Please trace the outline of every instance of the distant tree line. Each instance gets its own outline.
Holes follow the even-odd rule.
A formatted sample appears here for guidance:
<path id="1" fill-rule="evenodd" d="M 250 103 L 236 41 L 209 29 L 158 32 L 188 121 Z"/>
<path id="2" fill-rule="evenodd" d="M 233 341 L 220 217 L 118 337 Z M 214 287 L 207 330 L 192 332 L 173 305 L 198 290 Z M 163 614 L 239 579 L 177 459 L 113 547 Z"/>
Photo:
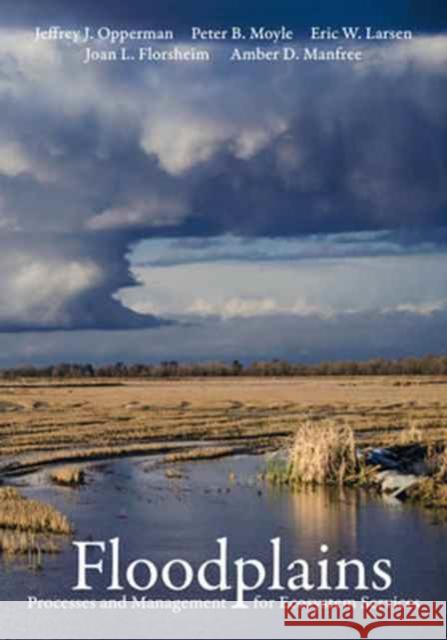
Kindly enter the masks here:
<path id="1" fill-rule="evenodd" d="M 396 375 L 447 375 L 447 356 L 426 355 L 422 357 L 410 357 L 394 360 L 379 358 L 361 362 L 353 361 L 339 361 L 321 362 L 317 364 L 294 363 L 275 359 L 270 361 L 256 362 L 244 365 L 238 359 L 231 362 L 180 363 L 174 360 L 162 362 L 158 364 L 127 364 L 120 362 L 109 365 L 95 366 L 91 364 L 63 363 L 43 367 L 23 366 L 0 370 L 0 379 L 11 380 L 22 378 L 53 378 L 57 379 L 72 378 L 171 378 L 247 376 L 261 377 L 282 376 L 315 376 Z"/>

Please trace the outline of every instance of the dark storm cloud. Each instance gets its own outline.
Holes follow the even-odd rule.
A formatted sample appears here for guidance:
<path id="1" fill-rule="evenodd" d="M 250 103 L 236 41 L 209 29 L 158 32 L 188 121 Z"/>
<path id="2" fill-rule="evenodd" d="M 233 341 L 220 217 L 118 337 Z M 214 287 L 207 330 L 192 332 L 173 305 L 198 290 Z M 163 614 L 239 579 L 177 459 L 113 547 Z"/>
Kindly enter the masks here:
<path id="1" fill-rule="evenodd" d="M 78 49 L 50 44 L 29 47 L 29 33 L 4 31 L 0 43 L 0 227 L 4 248 L 0 260 L 7 296 L 0 319 L 2 330 L 140 327 L 157 322 L 123 308 L 113 297 L 119 288 L 133 284 L 126 255 L 130 245 L 145 237 L 202 237 L 230 233 L 248 237 L 287 237 L 404 227 L 401 245 L 408 244 L 446 224 L 447 106 L 445 39 L 439 37 L 371 50 L 371 58 L 361 67 L 323 65 L 310 67 L 229 65 L 220 49 L 216 63 L 205 67 L 173 65 L 147 68 L 143 66 L 81 65 Z M 59 275 L 68 273 L 66 286 Z"/>
<path id="2" fill-rule="evenodd" d="M 212 212 L 202 224 L 209 225 L 210 232 L 222 232 L 226 230 L 249 235 L 272 235 L 363 230 L 405 226 L 440 226 L 446 222 L 447 189 L 445 179 L 447 166 L 447 87 L 442 73 L 423 74 L 407 69 L 397 77 L 378 71 L 357 76 L 333 71 L 304 76 L 308 82 L 294 93 L 294 87 L 288 89 L 296 98 L 287 129 L 248 162 L 224 153 L 204 168 L 193 195 L 193 210 Z M 430 95 L 430 105 L 424 106 L 423 95 Z"/>
<path id="3" fill-rule="evenodd" d="M 330 3 L 325 0 L 272 0 L 246 0 L 242 3 L 235 0 L 221 0 L 217 3 L 199 3 L 195 0 L 135 0 L 125 3 L 120 0 L 79 0 L 75 2 L 69 0 L 1 0 L 2 23 L 23 26 L 32 26 L 38 23 L 83 24 L 87 21 L 92 24 L 141 25 L 144 20 L 185 31 L 192 24 L 206 24 L 212 26 L 265 24 L 274 25 L 285 24 L 298 30 L 313 24 L 357 24 L 374 25 L 384 28 L 417 28 L 423 31 L 439 31 L 447 26 L 447 9 L 444 0 L 395 0 L 391 3 L 386 0 L 346 0 L 342 3 Z"/>

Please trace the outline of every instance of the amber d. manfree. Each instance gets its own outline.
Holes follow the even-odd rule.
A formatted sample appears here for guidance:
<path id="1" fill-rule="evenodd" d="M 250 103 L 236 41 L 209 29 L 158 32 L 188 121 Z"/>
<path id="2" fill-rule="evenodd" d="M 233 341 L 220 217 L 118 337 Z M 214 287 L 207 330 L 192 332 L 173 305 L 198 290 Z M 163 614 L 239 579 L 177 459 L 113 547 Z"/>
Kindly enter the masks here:
<path id="1" fill-rule="evenodd" d="M 72 543 L 77 548 L 77 581 L 72 591 L 91 591 L 90 576 L 95 572 L 105 576 L 108 591 L 123 591 L 127 587 L 140 592 L 150 591 L 160 582 L 168 589 L 177 593 L 187 590 L 195 581 L 203 590 L 211 592 L 235 590 L 237 603 L 242 607 L 248 592 L 256 591 L 268 583 L 268 590 L 274 592 L 347 591 L 351 589 L 362 592 L 375 591 L 386 591 L 392 585 L 391 560 L 383 558 L 375 560 L 371 567 L 367 567 L 360 559 L 339 559 L 334 561 L 326 557 L 330 549 L 323 543 L 320 548 L 322 558 L 313 564 L 301 558 L 285 562 L 280 537 L 271 539 L 271 561 L 268 566 L 254 558 L 238 558 L 232 563 L 233 583 L 229 575 L 228 538 L 223 537 L 216 540 L 219 548 L 217 556 L 205 561 L 196 570 L 185 560 L 176 558 L 159 567 L 150 558 L 138 558 L 125 567 L 120 560 L 120 539 L 116 537 L 106 541 L 76 541 Z M 95 556 L 94 560 L 87 559 L 91 553 Z M 336 576 L 335 580 L 330 579 L 330 574 Z"/>

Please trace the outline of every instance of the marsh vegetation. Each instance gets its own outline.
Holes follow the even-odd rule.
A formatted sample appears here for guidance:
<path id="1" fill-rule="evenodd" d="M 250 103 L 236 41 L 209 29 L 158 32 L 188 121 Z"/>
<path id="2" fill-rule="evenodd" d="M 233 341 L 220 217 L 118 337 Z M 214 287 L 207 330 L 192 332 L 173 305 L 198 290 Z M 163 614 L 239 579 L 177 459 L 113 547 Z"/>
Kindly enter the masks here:
<path id="1" fill-rule="evenodd" d="M 54 553 L 58 551 L 58 537 L 69 535 L 72 531 L 72 527 L 69 521 L 65 516 L 52 506 L 42 502 L 24 497 L 17 488 L 10 486 L 1 486 L 0 491 L 0 549 L 2 553 L 13 555 L 18 554 L 28 554 L 37 556 L 36 563 L 41 564 L 40 557 L 42 553 Z"/>
<path id="2" fill-rule="evenodd" d="M 441 376 L 343 376 L 337 377 L 287 377 L 271 378 L 240 376 L 232 378 L 128 380 L 65 379 L 63 384 L 35 379 L 3 381 L 0 387 L 0 405 L 5 409 L 0 414 L 0 464 L 3 477 L 29 473 L 48 466 L 53 483 L 75 486 L 83 481 L 79 464 L 103 459 L 136 456 L 165 455 L 167 463 L 216 458 L 241 453 L 260 453 L 291 448 L 291 454 L 286 465 L 273 463 L 270 472 L 272 477 L 287 474 L 289 481 L 307 483 L 349 484 L 355 480 L 367 484 L 370 471 L 360 464 L 355 450 L 376 447 L 385 447 L 416 441 L 425 447 L 437 469 L 427 479 L 427 494 L 430 485 L 443 495 L 445 471 L 442 472 L 447 432 L 447 380 Z"/>
<path id="3" fill-rule="evenodd" d="M 295 486 L 304 485 L 336 485 L 357 484 L 360 478 L 361 462 L 357 453 L 353 429 L 345 425 L 339 425 L 327 421 L 316 425 L 306 422 L 297 429 L 293 442 L 288 451 L 287 458 L 282 460 L 272 460 L 268 466 L 266 477 L 271 482 Z"/>
<path id="4" fill-rule="evenodd" d="M 85 474 L 84 470 L 79 467 L 71 466 L 65 466 L 61 467 L 54 468 L 50 473 L 50 477 L 53 483 L 64 486 L 68 486 L 75 487 L 84 484 L 85 480 Z"/>
<path id="5" fill-rule="evenodd" d="M 350 426 L 337 424 L 330 421 L 326 421 L 317 425 L 305 423 L 299 427 L 285 457 L 270 459 L 263 477 L 272 484 L 287 485 L 293 488 L 311 485 L 332 485 L 374 488 L 381 492 L 389 493 L 400 499 L 409 499 L 428 507 L 447 508 L 447 449 L 445 441 L 424 442 L 424 432 L 412 424 L 400 433 L 396 443 L 386 448 L 373 449 L 359 446 L 356 440 L 354 431 Z"/>

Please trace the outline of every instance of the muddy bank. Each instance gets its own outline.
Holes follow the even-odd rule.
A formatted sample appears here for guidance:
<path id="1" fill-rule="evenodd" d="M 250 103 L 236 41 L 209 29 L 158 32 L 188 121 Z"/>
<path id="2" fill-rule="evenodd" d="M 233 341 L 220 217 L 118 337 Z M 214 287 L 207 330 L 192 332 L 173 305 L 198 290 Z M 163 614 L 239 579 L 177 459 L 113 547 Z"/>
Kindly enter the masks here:
<path id="1" fill-rule="evenodd" d="M 173 462 L 191 460 L 207 460 L 240 454 L 249 454 L 256 455 L 271 449 L 271 445 L 264 442 L 258 443 L 251 441 L 241 442 L 233 446 L 218 446 L 213 442 L 191 446 L 191 443 L 152 443 L 145 445 L 131 445 L 124 447 L 115 448 L 93 449 L 50 453 L 46 455 L 34 456 L 30 459 L 24 458 L 5 462 L 0 469 L 0 480 L 33 474 L 41 469 L 72 463 L 92 463 L 103 460 L 110 460 L 117 458 L 147 457 L 148 455 L 159 456 L 166 453 L 167 462 Z"/>

